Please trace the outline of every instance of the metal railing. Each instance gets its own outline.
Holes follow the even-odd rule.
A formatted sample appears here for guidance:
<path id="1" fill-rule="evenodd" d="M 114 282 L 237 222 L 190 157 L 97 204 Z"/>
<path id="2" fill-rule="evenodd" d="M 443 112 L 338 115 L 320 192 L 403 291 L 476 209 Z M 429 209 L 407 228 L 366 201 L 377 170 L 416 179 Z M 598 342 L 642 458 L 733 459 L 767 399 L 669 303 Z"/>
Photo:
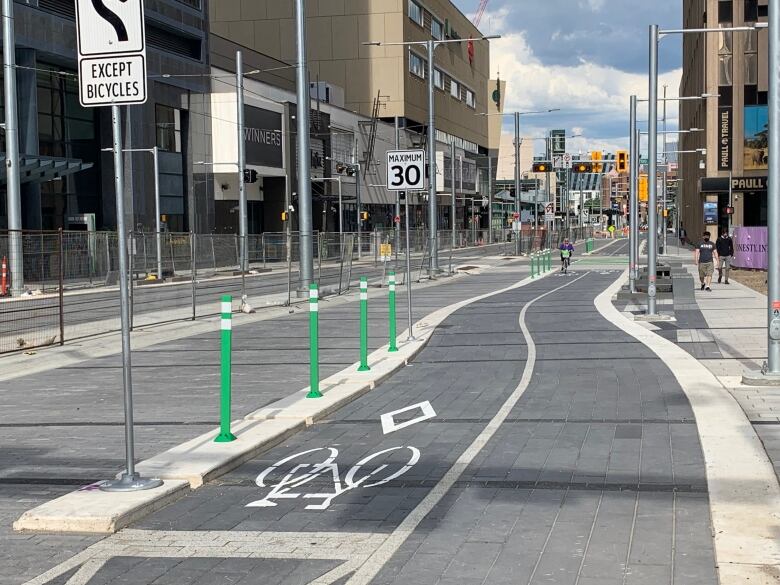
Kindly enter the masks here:
<path id="1" fill-rule="evenodd" d="M 138 328 L 176 320 L 191 320 L 220 313 L 219 296 L 229 293 L 255 309 L 273 306 L 288 306 L 298 299 L 300 279 L 300 239 L 298 233 L 266 233 L 248 236 L 249 271 L 244 275 L 239 268 L 240 237 L 233 234 L 164 233 L 160 236 L 162 280 L 157 273 L 157 233 L 130 233 L 128 245 L 132 327 Z M 0 353 L 29 349 L 119 330 L 118 243 L 115 232 L 59 231 L 21 231 L 25 293 L 21 296 L 0 298 Z M 360 276 L 366 276 L 376 284 L 385 285 L 389 271 L 395 271 L 398 284 L 405 285 L 405 236 L 397 239 L 393 228 L 358 234 L 316 233 L 313 240 L 314 274 L 322 294 L 341 295 L 357 285 Z M 565 236 L 576 241 L 589 237 L 589 227 L 565 232 L 525 231 L 518 235 L 510 230 L 494 230 L 494 243 L 487 242 L 487 230 L 457 230 L 454 241 L 450 229 L 437 233 L 440 270 L 451 273 L 455 268 L 454 254 L 464 249 L 463 262 L 485 255 L 514 255 L 518 236 L 523 254 L 549 247 L 557 247 Z M 410 232 L 411 279 L 417 281 L 427 278 L 431 260 L 427 232 L 419 228 Z M 0 232 L 0 260 L 9 255 L 9 232 Z M 389 259 L 380 256 L 386 243 L 393 247 Z"/>

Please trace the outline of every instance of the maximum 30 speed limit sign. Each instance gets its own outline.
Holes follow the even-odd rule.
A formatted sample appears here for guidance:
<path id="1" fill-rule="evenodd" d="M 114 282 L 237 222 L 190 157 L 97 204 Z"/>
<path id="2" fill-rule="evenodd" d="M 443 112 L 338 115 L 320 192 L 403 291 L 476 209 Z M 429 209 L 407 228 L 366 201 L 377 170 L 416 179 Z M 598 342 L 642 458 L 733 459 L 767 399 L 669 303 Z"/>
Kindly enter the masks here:
<path id="1" fill-rule="evenodd" d="M 387 151 L 387 186 L 388 190 L 404 191 L 425 190 L 426 181 L 425 180 L 426 175 L 425 154 L 425 150 L 396 150 L 398 151 Z"/>

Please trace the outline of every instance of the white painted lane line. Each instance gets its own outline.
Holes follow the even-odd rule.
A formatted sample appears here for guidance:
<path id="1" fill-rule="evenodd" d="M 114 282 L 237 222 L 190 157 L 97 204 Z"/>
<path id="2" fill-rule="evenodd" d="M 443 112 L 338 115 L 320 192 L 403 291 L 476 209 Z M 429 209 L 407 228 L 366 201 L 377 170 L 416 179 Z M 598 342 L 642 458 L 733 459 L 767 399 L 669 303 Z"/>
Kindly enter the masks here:
<path id="1" fill-rule="evenodd" d="M 388 434 L 435 417 L 436 413 L 428 400 L 420 403 L 390 412 L 380 415 L 383 434 Z M 421 410 L 422 415 L 406 421 L 396 423 L 394 419 L 396 415 L 410 411 L 415 409 Z"/>
<path id="2" fill-rule="evenodd" d="M 414 531 L 422 520 L 426 517 L 446 494 L 502 425 L 524 393 L 532 378 L 536 357 L 536 349 L 535 344 L 525 323 L 525 317 L 530 307 L 536 302 L 569 286 L 586 277 L 588 272 L 574 280 L 540 295 L 527 303 L 523 308 L 519 316 L 519 324 L 524 338 L 527 344 L 527 355 L 526 364 L 519 384 L 492 419 L 429 493 L 378 548 L 369 557 L 346 583 L 346 585 L 368 585 Z M 337 580 L 329 573 L 311 582 L 317 585 L 330 585 Z"/>

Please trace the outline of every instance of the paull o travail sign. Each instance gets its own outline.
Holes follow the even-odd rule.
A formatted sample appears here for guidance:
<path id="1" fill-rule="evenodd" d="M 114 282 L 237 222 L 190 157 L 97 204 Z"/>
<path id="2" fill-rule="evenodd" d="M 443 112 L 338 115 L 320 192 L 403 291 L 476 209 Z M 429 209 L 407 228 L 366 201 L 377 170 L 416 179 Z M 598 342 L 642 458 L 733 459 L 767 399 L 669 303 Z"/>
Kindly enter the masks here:
<path id="1" fill-rule="evenodd" d="M 144 13 L 143 0 L 76 0 L 76 10 L 79 68 L 80 103 L 86 107 L 139 104 L 144 103 L 147 97 Z"/>

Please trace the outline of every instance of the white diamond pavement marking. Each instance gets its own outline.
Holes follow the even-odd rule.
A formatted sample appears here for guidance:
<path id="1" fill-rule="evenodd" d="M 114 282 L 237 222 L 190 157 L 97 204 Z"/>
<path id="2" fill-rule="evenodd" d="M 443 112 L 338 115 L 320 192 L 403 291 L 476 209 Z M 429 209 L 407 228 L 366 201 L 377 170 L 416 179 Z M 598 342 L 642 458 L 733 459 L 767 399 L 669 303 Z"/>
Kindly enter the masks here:
<path id="1" fill-rule="evenodd" d="M 421 422 L 434 418 L 436 414 L 430 402 L 425 401 L 420 403 L 390 412 L 381 415 L 380 419 L 382 426 L 383 434 L 388 434 Z M 395 416 L 415 409 L 421 410 L 422 415 L 412 419 L 398 423 L 394 419 Z"/>

